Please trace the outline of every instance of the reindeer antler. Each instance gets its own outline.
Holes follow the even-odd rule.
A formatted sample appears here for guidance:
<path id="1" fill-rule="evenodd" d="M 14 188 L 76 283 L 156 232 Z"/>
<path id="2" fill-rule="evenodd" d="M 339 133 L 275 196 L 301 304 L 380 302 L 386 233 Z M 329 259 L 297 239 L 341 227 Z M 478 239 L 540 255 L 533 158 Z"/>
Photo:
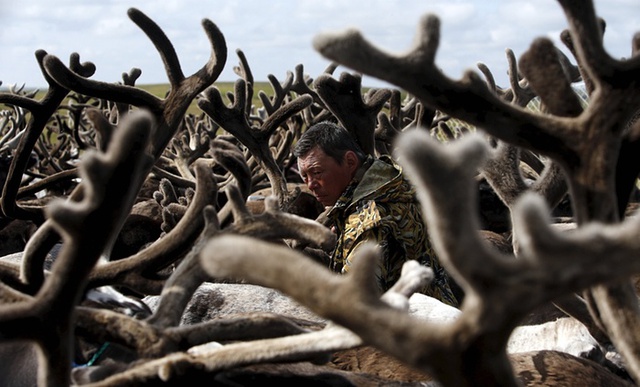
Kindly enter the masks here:
<path id="1" fill-rule="evenodd" d="M 154 44 L 160 55 L 164 64 L 171 88 L 165 99 L 161 99 L 141 89 L 125 85 L 119 85 L 85 79 L 70 71 L 53 56 L 46 56 L 45 61 L 45 66 L 51 77 L 61 84 L 79 93 L 92 96 L 130 104 L 134 106 L 146 108 L 154 114 L 159 123 L 158 137 L 154 139 L 153 152 L 154 156 L 158 157 L 173 136 L 187 109 L 193 99 L 216 80 L 224 68 L 227 57 L 227 48 L 223 34 L 215 24 L 206 18 L 202 22 L 202 26 L 210 41 L 212 50 L 208 62 L 201 68 L 189 77 L 184 77 L 175 49 L 160 27 L 140 11 L 135 8 L 129 8 L 128 14 L 132 21 L 138 25 Z"/>
<path id="2" fill-rule="evenodd" d="M 140 112 L 122 124 L 106 154 L 93 153 L 85 156 L 81 168 L 85 189 L 83 201 L 77 202 L 58 202 L 47 207 L 47 213 L 52 224 L 63 237 L 66 242 L 42 287 L 35 297 L 24 302 L 3 306 L 0 318 L 0 331 L 5 338 L 25 338 L 36 340 L 42 351 L 39 384 L 65 386 L 69 384 L 69 377 L 73 349 L 71 344 L 74 324 L 73 310 L 81 298 L 88 275 L 104 250 L 114 241 L 120 226 L 133 204 L 137 192 L 134 188 L 140 185 L 153 161 L 147 151 L 151 134 L 153 119 L 146 113 Z"/>
<path id="3" fill-rule="evenodd" d="M 25 208 L 18 205 L 16 201 L 22 177 L 26 169 L 32 151 L 49 119 L 67 95 L 69 90 L 57 84 L 45 70 L 47 53 L 43 50 L 37 50 L 35 55 L 42 72 L 49 86 L 47 92 L 43 98 L 37 102 L 31 98 L 14 94 L 0 93 L 0 102 L 23 107 L 31 112 L 31 117 L 15 151 L 16 156 L 12 161 L 0 200 L 3 213 L 8 217 L 20 219 L 29 219 L 39 224 L 44 221 L 44 215 L 41 208 Z M 79 56 L 76 52 L 70 56 L 70 69 L 81 76 L 88 77 L 94 74 L 95 66 L 90 62 L 80 63 Z"/>
<path id="4" fill-rule="evenodd" d="M 159 158 L 169 142 L 177 131 L 187 109 L 196 96 L 215 81 L 223 69 L 227 56 L 227 49 L 224 36 L 215 24 L 205 18 L 202 23 L 205 31 L 211 43 L 212 50 L 208 62 L 198 71 L 186 78 L 181 69 L 175 50 L 166 36 L 154 22 L 134 7 L 128 10 L 129 16 L 149 37 L 160 53 L 172 88 L 165 99 L 160 99 L 143 90 L 130 86 L 112 84 L 90 80 L 63 65 L 55 56 L 47 55 L 42 58 L 43 66 L 50 77 L 60 84 L 70 89 L 83 94 L 129 104 L 149 110 L 154 116 L 158 125 L 157 133 L 153 140 L 151 152 L 155 159 Z M 45 254 L 57 238 L 52 234 L 53 230 L 46 223 L 39 228 L 35 237 L 30 240 L 30 246 L 25 250 L 22 276 L 27 283 L 37 288 L 42 281 L 41 269 Z M 71 200 L 76 200 L 82 191 L 82 183 L 79 188 L 70 195 Z"/>
<path id="5" fill-rule="evenodd" d="M 272 187 L 273 192 L 283 208 L 291 202 L 294 197 L 288 190 L 286 186 L 286 180 L 281 169 L 276 163 L 274 157 L 269 148 L 269 139 L 278 127 L 288 118 L 308 106 L 312 103 L 312 97 L 306 95 L 298 97 L 292 101 L 280 107 L 259 127 L 255 127 L 250 124 L 245 113 L 245 86 L 243 80 L 237 80 L 235 87 L 235 96 L 233 106 L 226 107 L 218 89 L 214 87 L 205 90 L 205 98 L 198 101 L 199 107 L 223 128 L 233 135 L 248 148 L 252 155 L 257 159 L 267 175 Z"/>
<path id="6" fill-rule="evenodd" d="M 569 22 L 573 45 L 579 62 L 595 86 L 589 105 L 579 117 L 571 118 L 536 114 L 503 102 L 488 89 L 475 73 L 468 72 L 461 81 L 455 82 L 444 76 L 433 63 L 439 39 L 439 20 L 434 16 L 427 16 L 422 20 L 416 46 L 404 56 L 392 56 L 377 49 L 363 39 L 359 33 L 352 31 L 338 35 L 324 35 L 315 39 L 315 47 L 324 55 L 366 74 L 374 76 L 397 85 L 420 98 L 423 102 L 477 126 L 503 141 L 549 156 L 561 165 L 567 174 L 575 217 L 579 224 L 594 220 L 610 222 L 619 220 L 614 179 L 622 135 L 635 115 L 640 99 L 637 87 L 640 58 L 636 57 L 625 61 L 613 60 L 602 47 L 601 31 L 591 2 L 560 0 Z M 621 321 L 637 321 L 638 315 L 634 306 L 628 304 L 626 308 L 610 310 L 624 311 L 624 317 L 607 321 L 615 343 L 620 346 L 630 362 L 637 357 L 630 351 L 625 350 L 632 341 L 635 347 L 640 347 L 640 332 L 630 326 L 620 327 Z M 535 43 L 534 48 L 540 54 L 546 51 L 550 55 L 557 55 L 555 47 L 551 53 L 550 45 Z M 598 304 L 612 302 L 615 297 L 600 295 Z M 635 375 L 640 375 L 640 366 L 633 365 Z M 631 287 L 625 285 L 624 292 L 630 294 Z"/>
<path id="7" fill-rule="evenodd" d="M 370 91 L 363 100 L 361 89 L 361 76 L 343 73 L 338 81 L 327 74 L 323 74 L 317 77 L 314 83 L 315 88 L 328 110 L 332 112 L 341 123 L 354 137 L 366 154 L 375 155 L 375 144 L 374 133 L 376 126 L 376 119 L 379 112 L 390 97 L 392 93 L 390 89 L 375 89 Z"/>

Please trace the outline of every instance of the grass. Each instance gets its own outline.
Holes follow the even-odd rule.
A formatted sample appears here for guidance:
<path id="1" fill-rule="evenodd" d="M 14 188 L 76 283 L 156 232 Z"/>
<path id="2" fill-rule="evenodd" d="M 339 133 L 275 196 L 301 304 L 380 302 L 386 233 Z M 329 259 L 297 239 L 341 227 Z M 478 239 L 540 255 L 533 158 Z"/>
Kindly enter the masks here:
<path id="1" fill-rule="evenodd" d="M 252 105 L 258 106 L 262 106 L 262 103 L 258 96 L 258 92 L 262 91 L 271 97 L 273 94 L 273 90 L 269 82 L 257 82 L 254 86 L 254 91 L 252 101 Z M 140 85 L 137 87 L 161 98 L 163 98 L 169 90 L 169 84 L 151 84 L 149 85 Z M 218 88 L 228 104 L 229 100 L 225 98 L 228 93 L 234 93 L 235 89 L 235 82 L 217 82 L 213 85 Z M 202 114 L 202 110 L 197 105 L 195 99 L 190 106 L 187 112 L 196 115 Z"/>
<path id="2" fill-rule="evenodd" d="M 272 97 L 274 93 L 271 83 L 267 82 L 256 82 L 253 89 L 252 104 L 254 106 L 259 107 L 263 106 L 262 102 L 259 97 L 259 93 L 260 91 L 264 92 L 267 96 Z M 169 88 L 169 84 L 153 84 L 151 85 L 139 85 L 138 87 L 147 91 L 157 96 L 162 97 L 166 94 Z M 230 102 L 226 98 L 227 93 L 234 93 L 235 89 L 235 82 L 217 82 L 213 85 L 218 88 L 228 104 Z M 202 112 L 197 106 L 195 100 L 191 105 L 187 112 L 197 115 L 201 114 Z M 363 94 L 370 88 L 364 87 L 363 86 Z"/>
<path id="3" fill-rule="evenodd" d="M 270 82 L 262 81 L 264 82 L 255 82 L 252 99 L 252 105 L 260 108 L 263 104 L 259 97 L 259 93 L 260 91 L 264 92 L 267 96 L 272 97 L 274 93 L 272 86 Z M 135 86 L 146 91 L 160 98 L 164 98 L 169 90 L 169 84 L 148 84 L 144 85 L 137 85 Z M 235 86 L 235 82 L 215 82 L 214 86 L 218 88 L 228 104 L 229 100 L 225 97 L 229 93 L 234 93 Z M 198 115 L 202 113 L 194 100 L 188 109 L 187 113 Z M 46 92 L 46 89 L 42 90 L 39 90 L 35 97 L 37 101 L 42 98 Z M 0 87 L 0 92 L 6 92 L 8 88 Z M 368 87 L 363 87 L 362 89 L 363 94 L 367 92 Z M 403 92 L 403 98 L 407 94 Z M 26 91 L 33 90 L 26 88 Z M 68 103 L 65 100 L 63 104 Z"/>
<path id="4" fill-rule="evenodd" d="M 150 84 L 146 85 L 137 85 L 135 86 L 146 91 L 160 98 L 164 98 L 170 89 L 169 84 Z M 255 82 L 252 104 L 256 106 L 262 106 L 262 103 L 258 96 L 259 91 L 263 91 L 269 96 L 273 96 L 273 90 L 269 82 Z M 226 97 L 227 93 L 234 93 L 235 86 L 235 82 L 217 82 L 213 85 L 218 88 L 226 101 L 230 103 Z M 197 105 L 196 100 L 194 100 L 190 106 L 187 112 L 196 115 L 202 114 L 202 110 Z M 36 94 L 35 99 L 37 100 L 41 99 L 45 94 L 47 90 L 41 90 Z M 63 104 L 67 103 L 66 99 Z M 3 88 L 1 91 L 6 91 Z"/>

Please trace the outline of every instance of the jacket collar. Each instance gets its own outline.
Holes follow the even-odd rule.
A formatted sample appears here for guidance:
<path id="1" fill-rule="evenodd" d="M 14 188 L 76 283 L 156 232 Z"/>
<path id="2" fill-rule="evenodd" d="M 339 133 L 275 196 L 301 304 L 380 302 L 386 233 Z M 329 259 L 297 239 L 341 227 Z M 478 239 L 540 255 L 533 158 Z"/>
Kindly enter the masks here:
<path id="1" fill-rule="evenodd" d="M 328 211 L 327 216 L 331 218 L 344 211 L 355 203 L 365 198 L 381 192 L 387 186 L 402 178 L 402 168 L 398 165 L 388 156 L 381 156 L 378 160 L 369 155 L 366 160 L 358 170 L 350 183 L 332 208 Z"/>

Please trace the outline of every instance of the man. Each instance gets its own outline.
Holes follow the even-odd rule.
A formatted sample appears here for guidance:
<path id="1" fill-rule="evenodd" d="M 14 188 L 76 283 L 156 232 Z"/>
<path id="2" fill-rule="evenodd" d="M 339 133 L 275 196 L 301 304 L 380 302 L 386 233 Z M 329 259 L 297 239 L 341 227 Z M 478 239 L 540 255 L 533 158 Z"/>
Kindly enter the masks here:
<path id="1" fill-rule="evenodd" d="M 403 176 L 401 167 L 385 156 L 378 159 L 366 155 L 346 129 L 330 122 L 321 122 L 307 129 L 296 144 L 292 154 L 297 157 L 299 172 L 303 180 L 314 195 L 328 210 L 326 215 L 329 225 L 338 235 L 336 248 L 331 255 L 329 264 L 332 270 L 343 273 L 348 272 L 354 258 L 354 251 L 366 241 L 374 241 L 381 247 L 383 258 L 377 271 L 377 279 L 382 291 L 388 290 L 399 278 L 402 266 L 407 259 L 415 259 L 433 269 L 435 277 L 424 293 L 453 306 L 459 305 L 450 288 L 448 277 L 438 262 L 429 241 L 420 206 L 415 196 L 415 188 Z"/>

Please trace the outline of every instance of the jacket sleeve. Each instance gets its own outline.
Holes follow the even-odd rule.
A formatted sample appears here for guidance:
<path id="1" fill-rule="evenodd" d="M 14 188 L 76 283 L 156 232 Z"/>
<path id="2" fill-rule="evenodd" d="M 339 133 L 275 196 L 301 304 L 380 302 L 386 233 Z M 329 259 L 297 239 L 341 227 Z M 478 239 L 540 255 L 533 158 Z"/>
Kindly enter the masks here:
<path id="1" fill-rule="evenodd" d="M 358 235 L 352 247 L 345 257 L 344 265 L 342 269 L 342 273 L 347 273 L 357 257 L 357 250 L 364 243 L 368 241 L 374 241 L 380 248 L 381 255 L 375 273 L 377 282 L 381 291 L 385 293 L 399 278 L 401 273 L 402 267 L 407 259 L 407 255 L 402 244 L 395 239 L 391 229 L 382 224 L 375 227 L 369 228 Z M 451 306 L 458 307 L 459 303 L 453 293 L 447 280 L 448 277 L 440 265 L 434 263 L 434 257 L 429 257 L 430 264 L 426 264 L 435 271 L 435 279 L 419 292 L 435 298 Z"/>
<path id="2" fill-rule="evenodd" d="M 357 259 L 357 249 L 364 243 L 369 241 L 374 242 L 379 246 L 381 255 L 375 272 L 377 281 L 382 292 L 386 291 L 396 282 L 400 275 L 405 259 L 405 253 L 393 237 L 389 229 L 383 226 L 379 226 L 370 228 L 359 234 L 352 247 L 346 256 L 342 270 L 343 273 L 347 273 L 351 268 L 354 259 Z"/>

